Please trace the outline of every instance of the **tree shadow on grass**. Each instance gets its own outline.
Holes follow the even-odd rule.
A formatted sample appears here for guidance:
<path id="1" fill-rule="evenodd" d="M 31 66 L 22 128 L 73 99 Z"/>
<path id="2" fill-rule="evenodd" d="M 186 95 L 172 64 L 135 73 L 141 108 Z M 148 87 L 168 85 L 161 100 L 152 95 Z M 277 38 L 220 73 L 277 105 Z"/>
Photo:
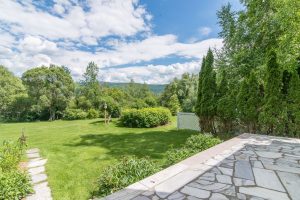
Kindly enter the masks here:
<path id="1" fill-rule="evenodd" d="M 94 121 L 89 123 L 89 124 L 96 125 L 104 124 L 105 122 L 105 120 L 103 119 L 99 119 L 101 120 Z"/>
<path id="2" fill-rule="evenodd" d="M 65 145 L 74 147 L 83 146 L 97 146 L 109 150 L 105 153 L 114 158 L 120 158 L 124 156 L 132 156 L 143 157 L 147 156 L 153 159 L 162 159 L 166 151 L 172 147 L 179 147 L 184 144 L 187 138 L 194 134 L 196 134 L 199 132 L 184 130 L 171 130 L 169 131 L 147 131 L 140 133 L 135 133 L 131 132 L 119 134 L 91 134 L 81 135 L 79 141 L 77 142 L 65 144 Z"/>

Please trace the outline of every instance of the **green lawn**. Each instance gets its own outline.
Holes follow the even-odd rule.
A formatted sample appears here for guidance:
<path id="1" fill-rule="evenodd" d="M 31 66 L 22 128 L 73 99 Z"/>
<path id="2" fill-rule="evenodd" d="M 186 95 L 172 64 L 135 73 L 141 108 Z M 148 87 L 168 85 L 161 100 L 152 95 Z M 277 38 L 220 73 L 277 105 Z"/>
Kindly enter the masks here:
<path id="1" fill-rule="evenodd" d="M 50 186 L 55 200 L 83 199 L 85 200 L 90 197 L 90 193 L 95 189 L 97 177 L 101 174 L 101 170 L 106 166 L 120 158 L 126 155 L 134 155 L 139 157 L 148 156 L 162 163 L 165 158 L 165 152 L 173 145 L 174 147 L 182 145 L 188 137 L 196 133 L 192 131 L 177 131 L 174 117 L 171 125 L 161 127 L 148 129 L 138 129 L 119 127 L 114 122 L 109 125 L 105 125 L 101 119 L 89 120 L 67 121 L 20 123 L 0 123 L 0 143 L 4 140 L 15 140 L 20 136 L 22 129 L 24 129 L 29 147 L 30 148 L 36 147 L 40 149 L 42 156 L 48 159 L 46 167 Z"/>

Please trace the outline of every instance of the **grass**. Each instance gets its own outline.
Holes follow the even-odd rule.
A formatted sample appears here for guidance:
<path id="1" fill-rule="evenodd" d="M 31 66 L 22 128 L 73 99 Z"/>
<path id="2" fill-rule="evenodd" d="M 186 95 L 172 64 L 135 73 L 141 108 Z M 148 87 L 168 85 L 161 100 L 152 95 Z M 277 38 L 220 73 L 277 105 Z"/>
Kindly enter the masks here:
<path id="1" fill-rule="evenodd" d="M 96 182 L 103 168 L 120 158 L 127 155 L 134 155 L 138 157 L 148 156 L 161 164 L 166 160 L 165 153 L 171 146 L 176 147 L 182 145 L 188 137 L 198 132 L 183 130 L 176 130 L 175 118 L 173 118 L 172 124 L 158 128 L 144 129 L 129 128 L 119 127 L 115 120 L 109 125 L 105 125 L 101 119 L 89 120 L 65 121 L 21 123 L 0 123 L 0 143 L 4 140 L 16 140 L 24 129 L 29 148 L 39 148 L 43 157 L 49 159 L 46 168 L 49 182 L 54 199 L 59 200 L 68 200 L 72 199 L 81 200 L 87 200 L 96 187 Z"/>

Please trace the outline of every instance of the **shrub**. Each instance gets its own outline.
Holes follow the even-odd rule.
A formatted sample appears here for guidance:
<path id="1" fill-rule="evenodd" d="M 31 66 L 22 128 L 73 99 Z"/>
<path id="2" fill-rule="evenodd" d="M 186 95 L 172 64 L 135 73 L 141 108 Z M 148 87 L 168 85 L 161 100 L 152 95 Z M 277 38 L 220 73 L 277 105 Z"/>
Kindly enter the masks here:
<path id="1" fill-rule="evenodd" d="M 20 171 L 18 167 L 21 160 L 22 155 L 24 151 L 25 144 L 20 140 L 17 143 L 4 141 L 2 146 L 0 146 L 0 199 L 21 199 L 31 192 L 32 190 L 29 178 L 26 173 Z"/>
<path id="2" fill-rule="evenodd" d="M 125 187 L 142 179 L 160 170 L 160 168 L 153 162 L 147 158 L 143 158 L 139 159 L 135 157 L 126 157 L 117 163 L 107 167 L 103 171 L 98 181 L 98 190 L 96 193 L 97 196 L 105 196 L 110 194 Z"/>
<path id="3" fill-rule="evenodd" d="M 67 109 L 64 114 L 64 119 L 68 120 L 72 120 L 85 119 L 87 118 L 87 113 L 80 109 Z"/>
<path id="4" fill-rule="evenodd" d="M 7 142 L 9 141 L 4 141 L 2 146 L 0 148 L 0 170 L 1 168 L 3 172 L 5 172 L 18 169 L 17 168 L 19 163 L 20 163 L 23 152 L 23 148 L 24 148 L 22 144 L 18 142 L 19 143 Z"/>
<path id="5" fill-rule="evenodd" d="M 99 117 L 99 112 L 97 110 L 93 109 L 89 109 L 87 113 L 87 118 L 90 119 L 94 119 Z"/>
<path id="6" fill-rule="evenodd" d="M 136 127 L 140 128 L 144 127 L 148 128 L 150 127 L 154 127 L 167 124 L 170 120 L 171 118 L 171 114 L 169 110 L 165 108 L 144 108 L 142 109 L 129 109 L 124 111 L 121 116 L 120 121 L 123 126 L 130 127 Z"/>
<path id="7" fill-rule="evenodd" d="M 203 151 L 220 143 L 221 143 L 221 139 L 216 138 L 209 134 L 196 134 L 198 135 L 193 135 L 189 137 L 185 143 L 181 148 L 176 148 L 178 149 L 173 148 L 167 151 L 167 158 L 166 165 L 168 166 L 187 158 L 199 152 Z"/>
<path id="8" fill-rule="evenodd" d="M 9 172 L 1 172 L 1 168 L 0 170 L 0 199 L 21 199 L 27 195 L 28 194 L 32 192 L 32 188 L 29 179 L 28 175 L 26 173 L 18 171 L 19 170 L 13 170 Z"/>

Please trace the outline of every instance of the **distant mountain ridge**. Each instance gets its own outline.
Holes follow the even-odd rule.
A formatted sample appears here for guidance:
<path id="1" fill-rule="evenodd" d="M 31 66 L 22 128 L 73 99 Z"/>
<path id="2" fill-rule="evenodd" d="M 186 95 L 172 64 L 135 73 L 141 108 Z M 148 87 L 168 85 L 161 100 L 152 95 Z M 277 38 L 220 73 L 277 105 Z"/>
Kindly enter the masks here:
<path id="1" fill-rule="evenodd" d="M 148 85 L 151 91 L 157 94 L 162 93 L 164 89 L 167 86 L 164 84 L 145 84 Z M 130 83 L 122 83 L 106 82 L 101 83 L 110 87 L 116 88 L 120 88 L 124 87 Z M 139 84 L 143 85 L 141 83 L 137 83 L 135 84 Z"/>

